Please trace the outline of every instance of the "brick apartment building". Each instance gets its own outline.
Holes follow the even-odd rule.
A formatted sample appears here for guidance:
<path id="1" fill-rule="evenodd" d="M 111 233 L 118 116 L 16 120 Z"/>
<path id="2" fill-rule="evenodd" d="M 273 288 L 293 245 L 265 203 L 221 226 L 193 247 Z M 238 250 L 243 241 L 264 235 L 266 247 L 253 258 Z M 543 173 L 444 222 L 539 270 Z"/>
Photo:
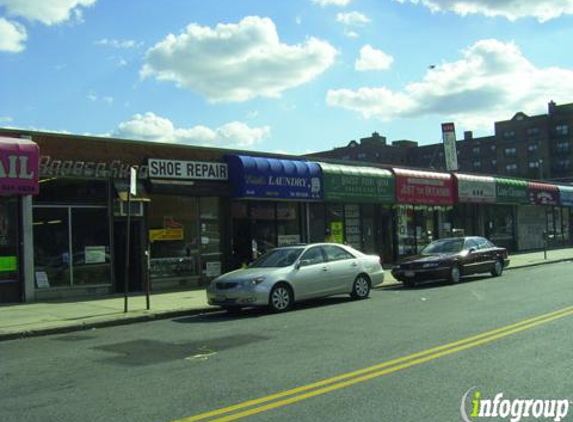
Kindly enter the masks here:
<path id="1" fill-rule="evenodd" d="M 548 105 L 547 114 L 529 116 L 522 112 L 518 112 L 509 120 L 495 122 L 495 132 L 493 136 L 475 137 L 471 131 L 465 132 L 463 138 L 457 141 L 459 171 L 464 172 L 559 181 L 564 182 L 573 182 L 573 104 L 556 105 L 552 100 Z M 351 141 L 345 146 L 308 155 L 315 158 L 322 157 L 347 161 L 356 161 L 444 170 L 445 163 L 442 143 L 423 145 L 411 140 L 397 140 L 389 143 L 385 137 L 375 132 L 369 137 Z"/>

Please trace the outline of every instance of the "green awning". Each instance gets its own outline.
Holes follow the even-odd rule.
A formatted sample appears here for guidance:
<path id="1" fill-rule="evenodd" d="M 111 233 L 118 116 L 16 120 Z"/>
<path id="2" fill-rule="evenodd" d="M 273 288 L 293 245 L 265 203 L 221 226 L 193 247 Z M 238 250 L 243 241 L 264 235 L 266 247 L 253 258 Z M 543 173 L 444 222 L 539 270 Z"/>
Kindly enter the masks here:
<path id="1" fill-rule="evenodd" d="M 495 177 L 496 187 L 496 202 L 503 204 L 529 204 L 528 193 L 528 182 L 524 180 Z"/>
<path id="2" fill-rule="evenodd" d="M 324 200 L 329 201 L 355 203 L 380 203 L 391 204 L 395 202 L 395 196 L 394 192 L 395 186 L 394 177 L 392 173 L 388 170 L 371 167 L 360 167 L 323 163 L 318 163 L 322 170 L 324 187 Z"/>

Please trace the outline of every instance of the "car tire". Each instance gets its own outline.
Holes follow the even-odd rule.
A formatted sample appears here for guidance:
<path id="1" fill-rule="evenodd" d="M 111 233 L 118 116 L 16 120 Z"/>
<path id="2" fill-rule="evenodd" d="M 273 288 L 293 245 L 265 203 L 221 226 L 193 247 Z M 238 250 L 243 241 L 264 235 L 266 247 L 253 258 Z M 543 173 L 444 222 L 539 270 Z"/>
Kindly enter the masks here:
<path id="1" fill-rule="evenodd" d="M 450 268 L 449 275 L 448 280 L 449 278 L 450 283 L 455 284 L 459 283 L 461 280 L 462 275 L 462 271 L 461 267 L 458 263 L 454 263 Z"/>
<path id="2" fill-rule="evenodd" d="M 370 280 L 366 275 L 362 274 L 357 276 L 353 284 L 352 291 L 350 295 L 353 299 L 359 300 L 368 298 L 371 289 Z"/>
<path id="3" fill-rule="evenodd" d="M 285 312 L 291 308 L 294 300 L 294 296 L 292 290 L 287 284 L 281 283 L 274 286 L 271 290 L 269 297 L 269 306 L 271 310 L 276 313 Z"/>
<path id="4" fill-rule="evenodd" d="M 502 275 L 504 267 L 504 264 L 502 260 L 501 259 L 497 259 L 494 264 L 494 266 L 491 272 L 491 275 L 494 277 L 498 277 Z"/>

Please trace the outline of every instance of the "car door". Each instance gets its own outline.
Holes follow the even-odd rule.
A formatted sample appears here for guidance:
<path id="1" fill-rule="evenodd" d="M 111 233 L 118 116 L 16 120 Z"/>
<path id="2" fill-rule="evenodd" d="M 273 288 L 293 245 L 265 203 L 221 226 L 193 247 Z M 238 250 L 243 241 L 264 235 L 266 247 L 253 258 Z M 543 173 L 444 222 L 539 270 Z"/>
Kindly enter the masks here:
<path id="1" fill-rule="evenodd" d="M 293 286 L 295 291 L 295 297 L 298 299 L 304 299 L 321 296 L 325 294 L 326 286 L 326 281 L 330 275 L 329 272 L 329 266 L 325 259 L 324 253 L 321 246 L 314 246 L 307 249 L 301 256 L 298 262 L 296 271 L 292 279 Z"/>
<path id="2" fill-rule="evenodd" d="M 323 249 L 325 253 L 327 261 L 329 265 L 329 276 L 326 280 L 325 286 L 328 293 L 332 294 L 337 293 L 348 292 L 352 289 L 352 285 L 355 278 L 359 271 L 359 264 L 357 258 L 349 252 L 339 246 L 329 245 L 325 245 Z"/>
<path id="3" fill-rule="evenodd" d="M 467 253 L 463 258 L 464 274 L 470 274 L 475 273 L 480 271 L 480 267 L 482 263 L 478 244 L 474 238 L 470 238 L 465 240 L 464 247 L 464 251 L 467 251 Z"/>
<path id="4" fill-rule="evenodd" d="M 479 270 L 481 272 L 488 272 L 492 270 L 494 266 L 496 258 L 496 253 L 494 245 L 485 238 L 477 238 L 476 241 L 478 244 L 480 255 L 480 262 L 481 264 Z"/>

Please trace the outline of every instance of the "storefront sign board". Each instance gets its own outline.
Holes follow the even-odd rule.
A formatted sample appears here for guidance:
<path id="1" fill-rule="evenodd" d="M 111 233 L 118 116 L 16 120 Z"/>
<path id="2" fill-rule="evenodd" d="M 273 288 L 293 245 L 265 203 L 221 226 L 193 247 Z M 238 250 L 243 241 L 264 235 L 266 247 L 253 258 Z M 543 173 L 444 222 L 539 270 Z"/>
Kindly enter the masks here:
<path id="1" fill-rule="evenodd" d="M 319 163 L 322 169 L 324 188 L 324 199 L 330 201 L 360 203 L 394 203 L 394 179 L 392 173 L 387 170 L 361 167 L 357 167 Z"/>
<path id="2" fill-rule="evenodd" d="M 396 198 L 398 203 L 405 204 L 444 205 L 453 205 L 453 193 L 451 175 L 443 173 L 435 173 L 411 170 L 394 169 L 396 176 Z"/>
<path id="3" fill-rule="evenodd" d="M 558 186 L 541 183 L 532 182 L 528 182 L 529 203 L 532 205 L 557 205 L 559 202 L 559 191 L 557 187 Z"/>
<path id="4" fill-rule="evenodd" d="M 39 288 L 50 288 L 48 276 L 46 272 L 35 272 L 36 282 L 36 286 Z"/>
<path id="5" fill-rule="evenodd" d="M 278 246 L 285 246 L 302 243 L 300 241 L 300 235 L 278 235 Z"/>
<path id="6" fill-rule="evenodd" d="M 471 203 L 495 203 L 496 197 L 496 186 L 494 177 L 476 176 L 458 174 L 454 176 L 457 181 L 458 202 Z"/>
<path id="7" fill-rule="evenodd" d="M 206 265 L 205 276 L 210 277 L 216 277 L 220 276 L 222 272 L 222 268 L 221 263 L 220 261 L 212 261 L 210 262 L 206 262 Z"/>
<path id="8" fill-rule="evenodd" d="M 562 206 L 573 206 L 573 186 L 559 186 L 559 204 Z"/>
<path id="9" fill-rule="evenodd" d="M 495 178 L 496 182 L 496 203 L 507 204 L 525 205 L 529 203 L 528 192 L 528 186 L 527 182 L 523 180 L 499 178 Z"/>
<path id="10" fill-rule="evenodd" d="M 109 162 L 94 162 L 79 160 L 63 160 L 55 159 L 50 156 L 41 156 L 39 160 L 39 173 L 41 177 L 68 177 L 94 179 L 129 179 L 131 167 L 137 167 L 137 178 L 140 180 L 148 178 L 148 165 L 143 165 L 135 166 L 125 163 L 120 160 L 113 160 Z"/>
<path id="11" fill-rule="evenodd" d="M 455 127 L 454 123 L 442 123 L 442 133 L 444 149 L 444 154 L 446 165 L 446 169 L 449 171 L 457 171 L 458 169 L 457 153 L 456 140 Z"/>
<path id="12" fill-rule="evenodd" d="M 34 195 L 38 193 L 38 145 L 31 141 L 23 139 L 0 137 L 0 193 L 5 194 L 30 195 Z"/>
<path id="13" fill-rule="evenodd" d="M 17 257 L 15 256 L 1 256 L 0 259 L 0 272 L 16 272 L 17 270 Z"/>
<path id="14" fill-rule="evenodd" d="M 86 246 L 84 249 L 85 263 L 87 264 L 102 263 L 106 263 L 106 246 Z"/>
<path id="15" fill-rule="evenodd" d="M 159 159 L 148 159 L 149 178 L 162 179 L 193 180 L 201 180 L 224 181 L 228 180 L 228 169 L 227 164 L 223 163 L 215 162 L 187 161 Z"/>
<path id="16" fill-rule="evenodd" d="M 331 222 L 330 227 L 331 235 L 331 239 L 330 239 L 332 242 L 341 244 L 344 243 L 344 226 L 343 222 Z"/>
<path id="17" fill-rule="evenodd" d="M 149 230 L 149 242 L 160 241 L 176 241 L 184 239 L 184 232 L 182 228 L 178 229 L 157 229 Z"/>
<path id="18" fill-rule="evenodd" d="M 323 194 L 320 168 L 317 163 L 273 158 L 230 155 L 226 157 L 229 165 L 229 177 L 232 183 L 232 196 L 238 198 L 282 199 L 291 200 L 318 200 L 323 198 Z"/>

